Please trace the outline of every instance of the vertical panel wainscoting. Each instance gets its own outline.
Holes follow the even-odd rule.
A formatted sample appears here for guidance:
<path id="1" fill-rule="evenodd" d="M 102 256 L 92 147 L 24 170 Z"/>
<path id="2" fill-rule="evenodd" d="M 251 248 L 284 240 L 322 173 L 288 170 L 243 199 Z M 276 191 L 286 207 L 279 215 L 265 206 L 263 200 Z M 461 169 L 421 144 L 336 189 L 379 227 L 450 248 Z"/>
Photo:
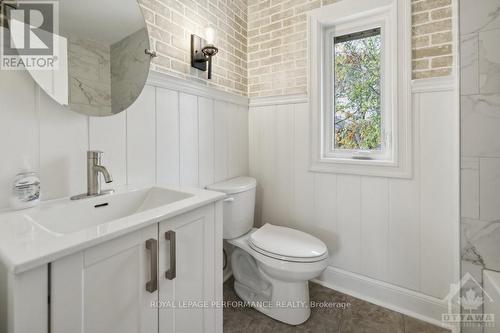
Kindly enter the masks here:
<path id="1" fill-rule="evenodd" d="M 330 287 L 415 317 L 440 325 L 442 314 L 448 310 L 443 299 L 458 276 L 458 255 L 453 250 L 458 247 L 459 205 L 458 201 L 459 173 L 459 113 L 455 102 L 454 79 L 417 80 L 413 95 L 413 115 L 414 173 L 411 179 L 403 179 L 309 172 L 309 113 L 307 96 L 289 96 L 273 98 L 252 98 L 250 104 L 250 174 L 259 180 L 256 216 L 257 224 L 271 223 L 297 228 L 317 236 L 328 245 L 331 259 L 330 265 L 318 282 Z"/>
<path id="2" fill-rule="evenodd" d="M 40 172 L 42 185 L 42 196 L 43 200 L 65 197 L 86 191 L 86 151 L 92 149 L 104 151 L 103 162 L 115 179 L 108 187 L 116 187 L 127 184 L 141 186 L 158 184 L 202 187 L 217 181 L 248 174 L 248 99 L 194 83 L 155 72 L 151 73 L 147 85 L 138 99 L 128 110 L 114 116 L 102 118 L 84 116 L 58 105 L 39 89 L 27 73 L 16 71 L 0 71 L 0 151 L 0 209 L 7 208 L 11 183 L 16 173 L 21 170 L 25 157 L 29 160 L 34 170 Z"/>

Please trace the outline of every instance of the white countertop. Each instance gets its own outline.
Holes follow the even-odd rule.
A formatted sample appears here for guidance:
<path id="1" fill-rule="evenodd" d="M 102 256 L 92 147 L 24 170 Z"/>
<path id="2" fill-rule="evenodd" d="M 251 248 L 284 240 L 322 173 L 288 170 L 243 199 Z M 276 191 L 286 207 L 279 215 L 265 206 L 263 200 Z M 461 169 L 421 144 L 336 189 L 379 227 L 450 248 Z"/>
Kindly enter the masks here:
<path id="1" fill-rule="evenodd" d="M 194 196 L 165 205 L 87 228 L 76 232 L 64 234 L 51 231 L 37 223 L 32 217 L 40 209 L 68 203 L 69 198 L 60 199 L 42 202 L 41 206 L 20 211 L 6 211 L 0 212 L 0 260 L 11 273 L 18 274 L 112 239 L 186 212 L 225 198 L 225 194 L 201 189 L 167 186 L 155 186 L 159 188 L 188 193 Z M 141 189 L 126 186 L 117 190 L 117 194 Z"/>

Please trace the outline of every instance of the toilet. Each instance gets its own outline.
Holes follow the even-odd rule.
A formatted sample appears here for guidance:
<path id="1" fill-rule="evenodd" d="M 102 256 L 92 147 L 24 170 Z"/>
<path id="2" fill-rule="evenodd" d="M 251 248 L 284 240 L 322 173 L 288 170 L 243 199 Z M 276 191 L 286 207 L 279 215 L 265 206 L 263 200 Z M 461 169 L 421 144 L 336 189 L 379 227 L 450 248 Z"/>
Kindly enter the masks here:
<path id="1" fill-rule="evenodd" d="M 326 267 L 328 262 L 328 253 L 326 245 L 316 237 L 295 229 L 275 225 L 267 223 L 260 228 L 253 228 L 256 187 L 257 183 L 255 179 L 250 177 L 238 177 L 208 186 L 207 189 L 226 193 L 228 197 L 224 200 L 223 217 L 224 215 L 223 230 L 224 239 L 235 247 L 231 256 L 231 262 L 234 279 L 234 289 L 239 297 L 257 310 L 277 320 L 292 325 L 298 325 L 306 321 L 310 315 L 308 281 L 320 275 Z"/>

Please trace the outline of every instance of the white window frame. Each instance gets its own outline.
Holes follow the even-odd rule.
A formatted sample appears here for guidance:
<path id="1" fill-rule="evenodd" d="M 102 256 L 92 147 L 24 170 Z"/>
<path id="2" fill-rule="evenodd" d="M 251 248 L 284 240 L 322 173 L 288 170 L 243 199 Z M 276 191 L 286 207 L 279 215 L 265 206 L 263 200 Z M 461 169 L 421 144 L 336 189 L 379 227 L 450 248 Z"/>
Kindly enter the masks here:
<path id="1" fill-rule="evenodd" d="M 309 16 L 310 66 L 311 160 L 311 171 L 405 178 L 411 178 L 412 172 L 411 85 L 411 9 L 407 1 L 389 0 L 355 0 L 336 3 L 311 12 Z M 332 149 L 333 83 L 333 37 L 366 30 L 381 27 L 382 48 L 381 57 L 381 106 L 383 126 L 383 141 L 386 146 L 384 154 L 373 152 L 359 152 L 351 150 Z"/>

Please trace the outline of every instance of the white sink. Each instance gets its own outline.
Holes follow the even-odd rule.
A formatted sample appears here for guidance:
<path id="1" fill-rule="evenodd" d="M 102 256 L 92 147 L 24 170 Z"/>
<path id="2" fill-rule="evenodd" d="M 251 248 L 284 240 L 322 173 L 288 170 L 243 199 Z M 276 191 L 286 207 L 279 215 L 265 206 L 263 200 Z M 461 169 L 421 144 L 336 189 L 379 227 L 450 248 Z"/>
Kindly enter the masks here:
<path id="1" fill-rule="evenodd" d="M 59 201 L 43 204 L 37 209 L 32 210 L 26 213 L 24 217 L 29 219 L 35 224 L 51 232 L 59 234 L 67 234 L 72 233 L 92 227 L 97 226 L 122 218 L 132 216 L 136 214 L 174 203 L 181 200 L 193 197 L 193 194 L 167 189 L 154 187 L 149 189 L 136 190 L 74 201 L 67 200 Z"/>
<path id="2" fill-rule="evenodd" d="M 17 274 L 85 249 L 149 226 L 225 198 L 225 194 L 201 189 L 178 186 L 158 186 L 139 189 L 127 185 L 112 194 L 74 201 L 67 198 L 42 202 L 39 206 L 25 210 L 0 212 L 0 263 L 6 264 L 7 269 Z"/>

